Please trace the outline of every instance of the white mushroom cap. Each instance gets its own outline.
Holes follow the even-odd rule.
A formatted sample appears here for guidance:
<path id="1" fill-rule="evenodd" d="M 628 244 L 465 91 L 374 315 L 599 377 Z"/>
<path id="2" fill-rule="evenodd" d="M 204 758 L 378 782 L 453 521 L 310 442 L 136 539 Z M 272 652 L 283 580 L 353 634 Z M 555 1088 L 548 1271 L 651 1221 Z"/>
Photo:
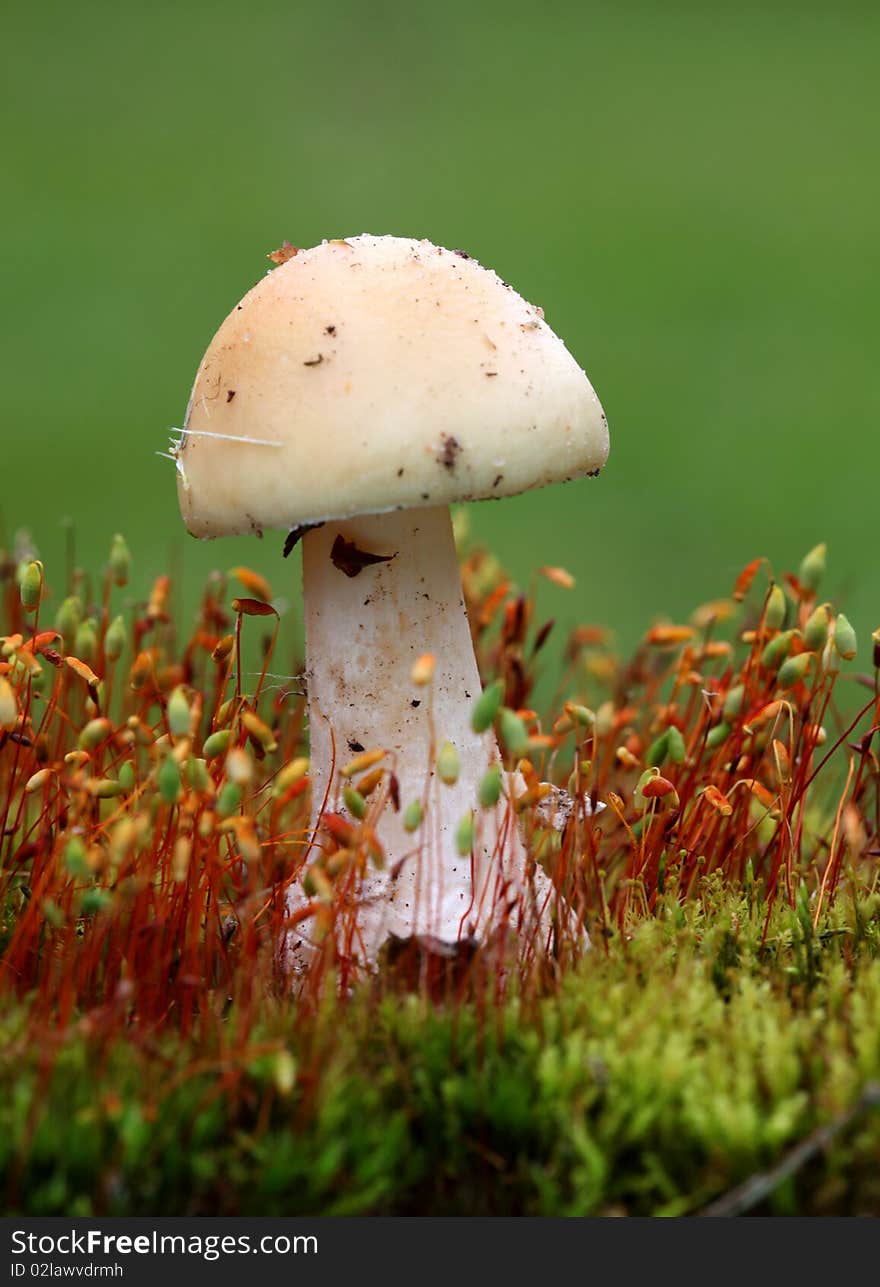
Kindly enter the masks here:
<path id="1" fill-rule="evenodd" d="M 213 339 L 197 374 L 177 455 L 179 503 L 189 531 L 202 538 L 274 528 L 286 529 L 362 514 L 504 496 L 599 471 L 608 454 L 608 424 L 589 380 L 537 309 L 468 255 L 412 239 L 364 235 L 299 251 L 258 283 L 228 316 Z"/>

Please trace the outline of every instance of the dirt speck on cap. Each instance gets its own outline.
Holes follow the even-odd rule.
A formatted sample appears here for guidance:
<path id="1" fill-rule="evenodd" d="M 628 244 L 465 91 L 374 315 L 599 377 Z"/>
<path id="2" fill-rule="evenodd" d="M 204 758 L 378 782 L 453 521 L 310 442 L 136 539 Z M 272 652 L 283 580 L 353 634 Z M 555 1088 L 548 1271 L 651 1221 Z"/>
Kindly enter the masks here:
<path id="1" fill-rule="evenodd" d="M 445 468 L 451 472 L 455 469 L 457 458 L 462 449 L 462 445 L 456 437 L 452 435 L 442 435 L 441 441 L 442 445 L 438 455 L 438 461 Z"/>
<path id="2" fill-rule="evenodd" d="M 271 252 L 267 256 L 268 259 L 278 266 L 282 265 L 299 253 L 299 248 L 291 244 L 289 241 L 285 240 L 279 248 Z"/>

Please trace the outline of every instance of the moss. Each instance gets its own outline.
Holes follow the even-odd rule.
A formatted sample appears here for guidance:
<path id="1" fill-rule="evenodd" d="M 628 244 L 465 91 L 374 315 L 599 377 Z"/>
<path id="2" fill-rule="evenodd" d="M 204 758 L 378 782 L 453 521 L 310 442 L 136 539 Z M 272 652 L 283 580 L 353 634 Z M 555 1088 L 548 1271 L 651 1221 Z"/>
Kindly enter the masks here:
<path id="1" fill-rule="evenodd" d="M 46 1047 L 26 1043 L 26 1009 L 20 1008 L 3 1019 L 0 1112 L 0 1169 L 6 1175 L 5 1210 L 30 1213 L 569 1214 L 676 1214 L 691 1212 L 776 1161 L 818 1126 L 839 1119 L 880 1076 L 880 953 L 869 899 L 840 911 L 841 930 L 818 938 L 811 965 L 785 912 L 774 917 L 770 950 L 762 946 L 759 922 L 742 899 L 730 899 L 723 915 L 689 904 L 682 921 L 669 910 L 605 951 L 595 950 L 548 995 L 510 998 L 498 1008 L 473 1001 L 437 1007 L 415 993 L 382 992 L 382 980 L 305 1017 L 292 1001 L 272 1005 L 235 1056 L 224 1047 L 239 1018 L 233 1009 L 205 1040 L 169 1032 L 146 1044 L 117 1031 L 108 1042 L 76 1025 L 61 1036 L 49 1066 Z M 880 1210 L 880 1113 L 867 1110 L 758 1209 L 847 1215 Z"/>
<path id="2" fill-rule="evenodd" d="M 568 805 L 557 831 L 535 801 L 517 814 L 533 855 L 584 912 L 595 947 L 585 954 L 562 933 L 552 960 L 505 962 L 477 949 L 420 976 L 403 951 L 358 978 L 333 944 L 347 898 L 335 885 L 340 850 L 377 862 L 375 815 L 394 794 L 351 778 L 367 817 L 337 820 L 304 876 L 320 895 L 314 924 L 327 949 L 294 1000 L 277 968 L 289 883 L 298 880 L 309 816 L 305 705 L 294 684 L 266 685 L 277 643 L 217 576 L 209 580 L 193 635 L 182 645 L 169 620 L 170 579 L 160 576 L 126 631 L 113 617 L 120 546 L 96 591 L 74 573 L 57 610 L 57 632 L 44 629 L 52 598 L 22 597 L 14 560 L 0 560 L 4 636 L 0 678 L 0 1191 L 5 1211 L 38 1214 L 585 1214 L 692 1213 L 751 1176 L 778 1166 L 801 1140 L 812 1146 L 765 1186 L 757 1210 L 843 1214 L 880 1211 L 880 1117 L 864 1094 L 880 1080 L 880 895 L 877 888 L 876 686 L 855 721 L 835 706 L 837 663 L 780 695 L 774 670 L 764 663 L 770 601 L 805 634 L 815 612 L 815 591 L 791 578 L 762 589 L 763 561 L 748 565 L 729 599 L 704 605 L 687 625 L 654 625 L 631 660 L 617 658 L 595 626 L 575 627 L 566 645 L 555 719 L 528 712 L 548 628 L 484 551 L 466 551 L 462 579 L 483 675 L 527 733 L 520 770 Z M 240 567 L 234 577 L 267 598 L 266 580 Z M 261 676 L 250 694 L 238 694 L 236 675 Z M 84 612 L 95 638 L 77 657 Z"/>

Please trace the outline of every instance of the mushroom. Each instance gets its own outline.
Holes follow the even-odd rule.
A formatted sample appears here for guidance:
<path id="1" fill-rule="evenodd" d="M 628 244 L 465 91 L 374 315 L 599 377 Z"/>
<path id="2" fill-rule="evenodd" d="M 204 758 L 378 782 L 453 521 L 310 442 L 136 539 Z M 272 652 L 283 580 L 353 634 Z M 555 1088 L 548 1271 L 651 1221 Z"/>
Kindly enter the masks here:
<path id="1" fill-rule="evenodd" d="M 535 307 L 472 257 L 424 241 L 366 234 L 276 255 L 277 266 L 244 297 L 220 327 L 198 370 L 176 456 L 180 507 L 189 532 L 200 538 L 278 528 L 301 534 L 312 791 L 312 844 L 319 845 L 322 809 L 340 810 L 337 771 L 359 750 L 383 749 L 396 776 L 401 810 L 388 800 L 376 827 L 388 864 L 362 880 L 354 952 L 371 962 L 388 937 L 424 936 L 446 943 L 485 938 L 503 922 L 542 936 L 548 932 L 554 888 L 542 871 L 531 873 L 512 809 L 478 812 L 473 850 L 462 858 L 454 841 L 462 820 L 475 810 L 479 783 L 500 756 L 493 732 L 474 733 L 470 720 L 480 686 L 450 520 L 450 503 L 506 496 L 600 471 L 608 452 L 608 424 L 588 378 Z M 436 757 L 449 742 L 459 761 L 456 782 L 441 781 Z M 424 822 L 415 834 L 404 828 L 404 808 L 413 800 L 424 801 Z M 428 687 L 414 682 L 413 663 L 427 653 L 437 661 Z M 309 922 L 304 920 L 290 946 L 294 962 L 308 954 Z M 300 886 L 290 893 L 292 909 L 306 901 Z"/>

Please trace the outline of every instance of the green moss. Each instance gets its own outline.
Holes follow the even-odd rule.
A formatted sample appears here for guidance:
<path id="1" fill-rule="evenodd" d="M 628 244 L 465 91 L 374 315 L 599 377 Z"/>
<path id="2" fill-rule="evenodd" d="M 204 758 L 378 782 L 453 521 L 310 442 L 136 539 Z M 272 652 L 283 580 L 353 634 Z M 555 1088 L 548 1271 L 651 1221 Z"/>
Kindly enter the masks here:
<path id="1" fill-rule="evenodd" d="M 793 912 L 778 912 L 762 945 L 762 923 L 747 901 L 709 886 L 704 900 L 676 910 L 664 903 L 657 916 L 591 953 L 546 996 L 510 999 L 499 1009 L 475 1001 L 437 1008 L 420 995 L 381 992 L 381 981 L 340 1002 L 328 994 L 315 1015 L 300 1014 L 294 1001 L 270 1002 L 244 1050 L 232 1053 L 236 1012 L 188 1042 L 168 1031 L 154 1042 L 117 1036 L 104 1045 L 98 1028 L 73 1027 L 51 1047 L 29 1037 L 23 1008 L 5 1016 L 0 1045 L 0 1162 L 7 1212 L 49 1213 L 550 1214 L 679 1214 L 693 1211 L 779 1159 L 818 1126 L 846 1114 L 870 1082 L 880 1082 L 880 958 L 875 899 L 838 903 L 834 923 L 805 949 L 803 924 Z M 861 1213 L 880 1210 L 880 1112 L 867 1110 L 838 1134 L 829 1148 L 775 1189 L 760 1209 L 773 1212 Z"/>

